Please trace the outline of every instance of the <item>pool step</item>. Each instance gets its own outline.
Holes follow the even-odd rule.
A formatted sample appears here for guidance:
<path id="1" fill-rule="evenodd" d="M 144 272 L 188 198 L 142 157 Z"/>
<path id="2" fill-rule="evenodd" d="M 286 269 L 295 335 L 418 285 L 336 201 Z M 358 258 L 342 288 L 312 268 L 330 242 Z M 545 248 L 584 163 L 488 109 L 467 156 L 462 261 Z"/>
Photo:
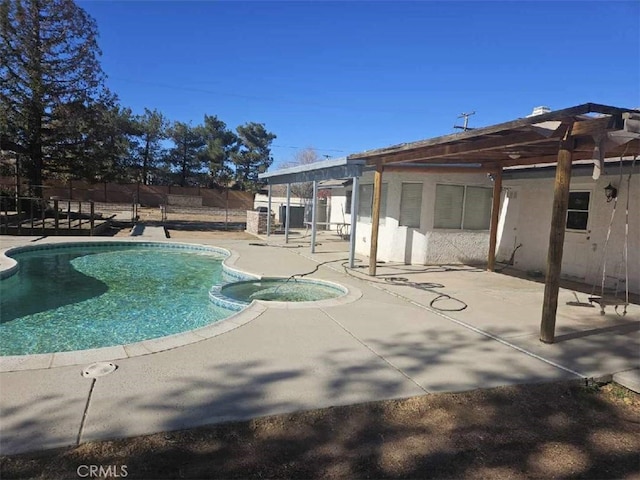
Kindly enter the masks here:
<path id="1" fill-rule="evenodd" d="M 139 236 L 144 238 L 157 239 L 161 239 L 163 240 L 167 238 L 166 231 L 164 227 L 152 226 L 148 226 L 143 223 L 136 223 L 133 227 L 130 233 L 130 236 Z"/>

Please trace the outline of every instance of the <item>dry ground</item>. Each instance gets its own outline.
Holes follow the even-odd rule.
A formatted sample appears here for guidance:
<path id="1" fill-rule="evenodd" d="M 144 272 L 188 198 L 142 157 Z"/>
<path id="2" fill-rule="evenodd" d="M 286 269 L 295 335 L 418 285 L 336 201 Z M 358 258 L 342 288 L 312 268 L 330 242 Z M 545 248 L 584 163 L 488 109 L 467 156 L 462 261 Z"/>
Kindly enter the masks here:
<path id="1" fill-rule="evenodd" d="M 614 384 L 602 386 L 563 382 L 559 383 L 506 387 L 453 394 L 434 394 L 406 399 L 324 409 L 121 440 L 86 444 L 76 447 L 40 453 L 0 458 L 1 478 L 30 478 L 45 479 L 78 478 L 79 465 L 99 465 L 122 477 L 125 470 L 128 479 L 215 478 L 457 478 L 484 479 L 559 478 L 640 478 L 640 396 Z"/>
<path id="2" fill-rule="evenodd" d="M 77 479 L 79 465 L 98 465 L 112 473 L 112 478 L 149 479 L 192 478 L 431 478 L 509 479 L 542 478 L 640 479 L 640 396 L 614 384 L 599 386 L 569 383 L 506 387 L 455 394 L 435 394 L 406 399 L 316 410 L 201 428 L 105 442 L 88 443 L 75 447 L 31 454 L 0 457 L 0 478 Z M 224 219 L 216 216 L 182 215 L 164 222 L 171 238 L 181 240 L 204 238 L 255 239 L 244 231 L 241 217 L 231 218 L 225 231 Z M 150 225 L 162 225 L 158 210 L 141 211 L 140 220 Z M 124 229 L 116 235 L 129 235 L 129 229 Z M 86 478 L 87 468 L 79 472 Z"/>
<path id="3" fill-rule="evenodd" d="M 159 208 L 140 207 L 138 211 L 139 221 L 152 226 L 165 226 L 170 238 L 178 240 L 217 239 L 224 239 L 255 240 L 256 237 L 245 232 L 246 212 L 240 211 L 231 211 L 227 217 L 222 213 L 210 214 L 169 213 L 163 222 Z M 128 236 L 131 228 L 123 228 L 113 236 Z"/>

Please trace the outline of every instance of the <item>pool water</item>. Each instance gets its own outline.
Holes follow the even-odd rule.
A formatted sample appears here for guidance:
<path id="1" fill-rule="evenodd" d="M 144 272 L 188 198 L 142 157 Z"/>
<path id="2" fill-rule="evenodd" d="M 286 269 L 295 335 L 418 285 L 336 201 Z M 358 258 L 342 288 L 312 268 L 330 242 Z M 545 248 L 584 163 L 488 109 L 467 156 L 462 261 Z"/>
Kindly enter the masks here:
<path id="1" fill-rule="evenodd" d="M 223 255 L 214 251 L 181 249 L 158 246 L 91 246 L 86 244 L 81 246 L 22 252 L 11 256 L 19 262 L 19 272 L 0 281 L 0 355 L 18 355 L 78 350 L 132 343 L 195 329 L 230 316 L 234 311 L 212 304 L 208 298 L 208 291 L 214 285 L 222 283 L 222 265 Z"/>
<path id="2" fill-rule="evenodd" d="M 246 303 L 255 300 L 290 302 L 300 302 L 324 300 L 339 297 L 346 293 L 343 289 L 329 284 L 313 281 L 290 279 L 262 279 L 264 280 L 238 282 L 222 287 L 221 293 L 225 296 Z"/>

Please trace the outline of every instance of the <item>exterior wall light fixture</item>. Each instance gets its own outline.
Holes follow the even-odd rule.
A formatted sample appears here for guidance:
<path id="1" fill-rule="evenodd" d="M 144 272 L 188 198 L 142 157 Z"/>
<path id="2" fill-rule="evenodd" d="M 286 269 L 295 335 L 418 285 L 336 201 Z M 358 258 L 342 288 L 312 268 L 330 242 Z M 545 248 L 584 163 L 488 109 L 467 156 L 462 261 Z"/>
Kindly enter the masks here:
<path id="1" fill-rule="evenodd" d="M 609 183 L 604 189 L 607 200 L 607 202 L 611 202 L 613 199 L 617 198 L 617 189 L 610 184 L 612 183 Z"/>

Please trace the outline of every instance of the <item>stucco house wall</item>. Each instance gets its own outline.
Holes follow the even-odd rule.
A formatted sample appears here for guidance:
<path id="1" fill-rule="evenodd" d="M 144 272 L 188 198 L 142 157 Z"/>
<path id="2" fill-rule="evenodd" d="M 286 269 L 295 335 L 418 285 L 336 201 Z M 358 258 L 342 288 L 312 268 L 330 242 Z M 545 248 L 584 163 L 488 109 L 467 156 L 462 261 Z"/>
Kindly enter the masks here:
<path id="1" fill-rule="evenodd" d="M 335 231 L 338 223 L 346 223 L 351 224 L 351 214 L 346 212 L 350 211 L 350 205 L 347 207 L 347 191 L 351 192 L 353 187 L 349 186 L 347 187 L 335 187 L 329 190 L 330 194 L 328 203 L 329 215 L 330 229 Z"/>
<path id="2" fill-rule="evenodd" d="M 601 176 L 597 181 L 588 176 L 572 176 L 570 191 L 591 191 L 587 231 L 566 231 L 563 255 L 562 276 L 597 286 L 597 294 L 602 280 L 606 238 L 615 202 L 607 203 L 603 188 L 610 183 L 618 188 L 618 201 L 606 253 L 606 286 L 613 289 L 617 280 L 619 290 L 624 291 L 624 271 L 623 254 L 625 234 L 625 215 L 627 195 L 631 194 L 629 206 L 628 261 L 630 291 L 640 294 L 640 176 L 636 174 L 631 177 L 630 192 L 627 188 L 628 173 L 624 175 L 621 182 L 618 174 Z M 504 226 L 499 243 L 498 260 L 508 260 L 517 245 L 522 244 L 514 256 L 514 266 L 520 270 L 546 272 L 546 264 L 553 198 L 554 178 L 536 179 L 504 179 L 503 199 L 501 217 Z M 611 168 L 611 174 L 616 170 Z"/>
<path id="3" fill-rule="evenodd" d="M 383 261 L 402 262 L 410 264 L 480 263 L 486 261 L 489 241 L 489 230 L 480 230 L 438 229 L 434 227 L 436 191 L 436 184 L 477 186 L 492 188 L 492 183 L 486 174 L 420 174 L 388 172 L 383 174 L 383 184 L 387 183 L 386 217 L 381 220 L 378 239 L 378 259 Z M 414 228 L 399 225 L 402 187 L 402 183 L 420 183 L 422 187 L 422 199 L 420 213 L 420 227 Z M 369 255 L 371 227 L 370 222 L 359 221 L 357 225 L 356 242 L 356 253 Z M 373 173 L 366 172 L 360 180 L 360 185 L 373 184 Z"/>
<path id="4" fill-rule="evenodd" d="M 415 264 L 484 263 L 487 259 L 489 240 L 489 230 L 451 230 L 434 228 L 436 184 L 444 184 L 492 187 L 492 181 L 484 174 L 432 174 L 384 173 L 383 184 L 387 184 L 386 216 L 381 221 L 378 242 L 378 260 Z M 623 253 L 625 233 L 625 212 L 627 197 L 627 173 L 620 182 L 619 174 L 603 175 L 597 182 L 589 176 L 573 175 L 570 190 L 591 192 L 587 231 L 566 230 L 562 270 L 562 277 L 600 286 L 605 244 L 614 202 L 607 203 L 603 188 L 610 183 L 618 188 L 618 202 L 607 249 L 606 286 L 624 291 L 624 273 Z M 498 261 L 508 262 L 513 254 L 515 268 L 527 272 L 546 273 L 546 266 L 553 199 L 554 173 L 553 168 L 545 178 L 504 178 L 498 227 Z M 628 249 L 629 291 L 640 294 L 640 175 L 632 175 L 630 187 Z M 422 183 L 422 203 L 419 229 L 399 225 L 402 182 Z M 371 225 L 369 221 L 358 221 L 356 237 L 356 253 L 369 256 Z M 332 192 L 331 221 L 343 221 L 339 206 L 344 204 L 348 188 Z M 361 185 L 373 185 L 373 173 L 366 173 L 360 180 Z M 348 222 L 352 216 L 345 214 Z"/>

